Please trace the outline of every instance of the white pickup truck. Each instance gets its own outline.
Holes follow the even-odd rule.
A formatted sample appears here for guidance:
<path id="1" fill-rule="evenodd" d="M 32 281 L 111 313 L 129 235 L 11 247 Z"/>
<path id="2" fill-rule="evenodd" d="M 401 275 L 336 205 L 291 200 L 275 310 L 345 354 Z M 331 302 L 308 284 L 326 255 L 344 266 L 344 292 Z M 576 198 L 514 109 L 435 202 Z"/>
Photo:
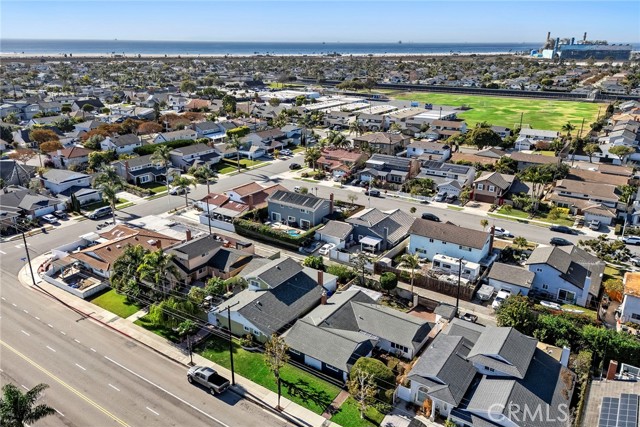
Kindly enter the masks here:
<path id="1" fill-rule="evenodd" d="M 221 376 L 213 369 L 209 367 L 197 366 L 192 366 L 187 373 L 188 382 L 193 384 L 194 382 L 203 386 L 209 390 L 213 395 L 223 393 L 230 385 L 229 381 L 225 378 Z"/>
<path id="2" fill-rule="evenodd" d="M 511 296 L 511 295 L 510 291 L 504 290 L 500 290 L 502 291 L 499 291 L 492 304 L 492 309 L 497 310 L 505 300 Z"/>

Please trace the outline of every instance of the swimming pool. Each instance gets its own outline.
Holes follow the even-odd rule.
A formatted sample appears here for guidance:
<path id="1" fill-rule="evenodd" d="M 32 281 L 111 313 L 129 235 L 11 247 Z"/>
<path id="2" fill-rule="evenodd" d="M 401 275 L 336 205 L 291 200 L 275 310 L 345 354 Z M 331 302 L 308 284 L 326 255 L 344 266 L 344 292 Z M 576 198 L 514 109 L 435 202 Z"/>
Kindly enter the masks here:
<path id="1" fill-rule="evenodd" d="M 297 230 L 293 229 L 289 229 L 288 231 L 287 229 L 287 233 L 291 236 L 296 236 L 300 234 L 301 233 Z"/>

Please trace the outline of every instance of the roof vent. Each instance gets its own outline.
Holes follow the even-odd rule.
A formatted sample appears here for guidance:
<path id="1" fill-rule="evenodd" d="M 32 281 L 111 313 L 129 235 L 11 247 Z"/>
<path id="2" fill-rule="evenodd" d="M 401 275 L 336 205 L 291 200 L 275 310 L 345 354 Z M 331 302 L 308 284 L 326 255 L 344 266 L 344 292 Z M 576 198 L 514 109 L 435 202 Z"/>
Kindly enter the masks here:
<path id="1" fill-rule="evenodd" d="M 146 242 L 150 245 L 154 245 L 156 244 L 156 240 L 151 239 Z"/>

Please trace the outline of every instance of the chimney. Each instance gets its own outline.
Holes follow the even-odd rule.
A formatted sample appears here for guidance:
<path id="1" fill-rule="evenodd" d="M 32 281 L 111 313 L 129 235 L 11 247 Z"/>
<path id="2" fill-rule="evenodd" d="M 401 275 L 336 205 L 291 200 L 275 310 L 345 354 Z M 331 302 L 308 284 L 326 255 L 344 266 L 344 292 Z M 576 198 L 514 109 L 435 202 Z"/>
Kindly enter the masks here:
<path id="1" fill-rule="evenodd" d="M 575 39 L 573 36 L 571 39 L 571 45 L 574 45 L 575 43 Z"/>
<path id="2" fill-rule="evenodd" d="M 248 206 L 249 210 L 252 210 L 254 206 L 254 199 L 253 194 L 249 194 L 248 199 Z"/>
<path id="3" fill-rule="evenodd" d="M 325 291 L 323 291 L 321 297 L 320 304 L 322 305 L 326 305 L 327 303 L 327 292 Z"/>
<path id="4" fill-rule="evenodd" d="M 614 380 L 617 370 L 618 366 L 618 362 L 614 360 L 611 360 L 607 371 L 606 378 L 608 380 Z"/>
<path id="5" fill-rule="evenodd" d="M 318 284 L 319 286 L 323 286 L 324 280 L 323 276 L 323 272 L 322 270 L 318 270 L 317 274 L 317 278 Z"/>
<path id="6" fill-rule="evenodd" d="M 192 237 L 192 233 L 190 229 L 187 229 L 186 232 L 186 241 L 191 241 Z"/>
<path id="7" fill-rule="evenodd" d="M 383 245 L 385 247 L 380 249 L 386 249 L 387 247 L 388 241 L 389 229 L 388 227 L 384 227 L 384 240 Z"/>
<path id="8" fill-rule="evenodd" d="M 57 152 L 57 156 L 60 157 L 61 157 L 62 153 L 60 149 L 58 149 Z"/>
<path id="9" fill-rule="evenodd" d="M 126 179 L 128 179 L 129 169 L 129 164 L 128 160 L 125 160 L 125 167 L 126 175 Z"/>
<path id="10" fill-rule="evenodd" d="M 329 207 L 330 213 L 331 215 L 334 211 L 334 195 L 332 192 L 329 197 L 330 202 Z"/>
<path id="11" fill-rule="evenodd" d="M 551 32 L 548 32 L 547 35 L 546 40 L 548 41 L 550 40 Z"/>
<path id="12" fill-rule="evenodd" d="M 583 37 L 583 42 L 586 42 L 587 38 L 587 32 L 584 32 Z"/>
<path id="13" fill-rule="evenodd" d="M 564 367 L 568 367 L 570 352 L 570 348 L 569 348 L 565 346 L 562 350 L 560 362 Z"/>
<path id="14" fill-rule="evenodd" d="M 493 225 L 492 225 L 490 231 L 490 243 L 489 252 L 492 252 L 494 244 L 494 243 L 495 226 Z"/>
<path id="15" fill-rule="evenodd" d="M 162 249 L 161 240 L 159 239 L 158 238 L 155 242 L 155 245 L 159 251 L 160 250 Z"/>

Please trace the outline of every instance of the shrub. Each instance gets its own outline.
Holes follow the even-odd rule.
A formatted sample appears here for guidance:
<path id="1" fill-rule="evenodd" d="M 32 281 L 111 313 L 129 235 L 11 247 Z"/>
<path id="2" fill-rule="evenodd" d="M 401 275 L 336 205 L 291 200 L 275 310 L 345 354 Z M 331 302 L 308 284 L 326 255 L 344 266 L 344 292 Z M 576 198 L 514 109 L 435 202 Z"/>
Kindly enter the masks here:
<path id="1" fill-rule="evenodd" d="M 372 375 L 378 388 L 378 399 L 384 401 L 385 401 L 387 391 L 391 391 L 392 394 L 395 387 L 395 376 L 392 370 L 379 360 L 367 357 L 362 357 L 357 360 L 352 369 L 352 371 L 362 370 L 367 373 Z"/>
<path id="2" fill-rule="evenodd" d="M 338 283 L 345 284 L 347 283 L 355 277 L 355 273 L 348 267 L 343 265 L 339 265 L 331 265 L 326 268 L 326 272 L 335 276 L 337 276 Z"/>
<path id="3" fill-rule="evenodd" d="M 380 284 L 382 288 L 383 289 L 388 292 L 389 292 L 396 288 L 398 280 L 396 274 L 392 272 L 384 272 L 380 277 Z"/>
<path id="4" fill-rule="evenodd" d="M 193 145 L 199 143 L 198 140 L 175 140 L 177 141 L 172 141 L 155 144 L 150 144 L 135 148 L 134 152 L 140 156 L 145 155 L 152 154 L 161 146 L 165 145 L 172 149 Z"/>

